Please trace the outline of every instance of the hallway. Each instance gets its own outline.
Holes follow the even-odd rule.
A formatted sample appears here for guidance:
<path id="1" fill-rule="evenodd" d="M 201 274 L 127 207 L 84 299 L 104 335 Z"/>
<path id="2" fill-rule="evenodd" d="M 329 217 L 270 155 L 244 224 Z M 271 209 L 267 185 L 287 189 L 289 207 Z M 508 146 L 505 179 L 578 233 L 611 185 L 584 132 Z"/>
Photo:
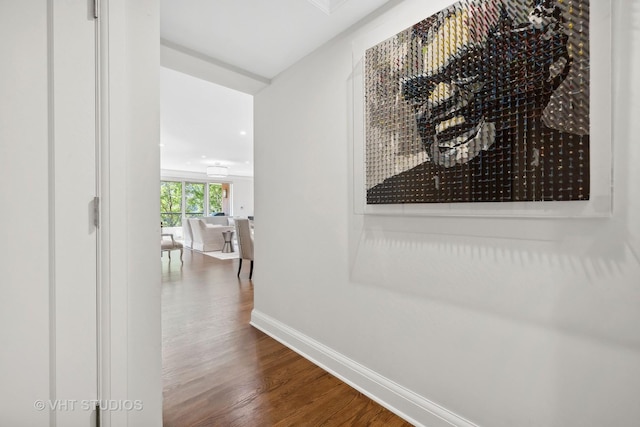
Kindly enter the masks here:
<path id="1" fill-rule="evenodd" d="M 248 268 L 241 275 L 241 280 L 236 279 L 237 260 L 218 260 L 186 249 L 182 268 L 175 252 L 170 263 L 166 254 L 162 260 L 163 383 L 163 415 L 165 427 L 220 426 L 252 427 L 257 426 L 410 426 L 406 422 L 360 393 L 248 324 L 253 303 L 253 285 L 248 279 Z"/>

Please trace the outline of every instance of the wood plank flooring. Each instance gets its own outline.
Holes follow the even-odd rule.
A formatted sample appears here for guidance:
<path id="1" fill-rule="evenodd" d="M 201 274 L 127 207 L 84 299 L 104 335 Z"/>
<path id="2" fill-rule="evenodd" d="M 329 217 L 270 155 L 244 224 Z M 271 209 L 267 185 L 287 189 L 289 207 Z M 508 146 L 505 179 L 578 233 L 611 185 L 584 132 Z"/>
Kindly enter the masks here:
<path id="1" fill-rule="evenodd" d="M 411 426 L 408 423 L 276 341 L 249 325 L 250 315 L 253 305 L 253 283 L 248 280 L 248 267 L 238 280 L 236 276 L 238 260 L 218 260 L 186 249 L 182 268 L 176 252 L 171 263 L 165 253 L 162 262 L 163 279 L 162 300 L 164 405 L 163 412 L 164 427 L 236 426 L 240 427 L 297 426 Z"/>

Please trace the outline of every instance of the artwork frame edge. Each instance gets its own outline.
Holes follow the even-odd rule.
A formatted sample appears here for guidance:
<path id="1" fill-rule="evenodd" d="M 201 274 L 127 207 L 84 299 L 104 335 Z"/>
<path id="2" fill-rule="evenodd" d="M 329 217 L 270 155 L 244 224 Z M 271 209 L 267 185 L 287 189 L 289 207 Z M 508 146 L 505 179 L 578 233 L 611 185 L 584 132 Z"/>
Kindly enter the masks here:
<path id="1" fill-rule="evenodd" d="M 451 2 L 443 1 L 428 5 L 413 3 L 399 5 L 391 11 L 379 18 L 379 24 L 358 36 L 352 43 L 352 120 L 353 138 L 351 142 L 353 151 L 353 209 L 355 214 L 368 215 L 501 217 L 578 218 L 595 218 L 610 217 L 613 212 L 613 188 L 612 87 L 612 47 L 611 24 L 612 9 L 611 0 L 597 1 L 591 0 L 590 5 L 590 45 L 592 58 L 604 59 L 591 61 L 590 86 L 591 183 L 590 200 L 554 201 L 477 202 L 382 204 L 366 204 L 366 189 L 364 95 L 364 57 L 366 50 L 451 4 Z"/>

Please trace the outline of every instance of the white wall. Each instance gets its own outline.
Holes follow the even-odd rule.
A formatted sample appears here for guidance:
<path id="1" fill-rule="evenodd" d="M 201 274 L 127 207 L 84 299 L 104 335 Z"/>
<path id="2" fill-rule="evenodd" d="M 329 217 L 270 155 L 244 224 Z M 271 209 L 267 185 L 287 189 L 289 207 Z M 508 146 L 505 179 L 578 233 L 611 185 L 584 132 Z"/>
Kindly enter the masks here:
<path id="1" fill-rule="evenodd" d="M 37 399 L 47 399 L 49 395 L 49 362 L 50 358 L 49 337 L 49 189 L 47 184 L 49 175 L 48 140 L 47 37 L 47 9 L 45 0 L 24 2 L 2 2 L 0 10 L 0 55 L 3 59 L 0 84 L 0 188 L 3 209 L 0 210 L 0 222 L 4 224 L 2 239 L 7 242 L 0 251 L 0 287 L 4 296 L 0 299 L 0 340 L 4 349 L 0 352 L 0 376 L 3 380 L 0 389 L 0 425 L 42 426 L 50 424 L 48 411 L 35 411 L 32 403 Z"/>
<path id="2" fill-rule="evenodd" d="M 253 177 L 234 177 L 232 181 L 232 212 L 234 216 L 245 217 L 254 215 L 254 181 Z"/>
<path id="3" fill-rule="evenodd" d="M 333 41 L 284 72 L 255 97 L 256 259 L 254 324 L 300 350 L 419 424 L 440 426 L 443 420 L 428 414 L 433 411 L 455 424 L 473 423 L 486 426 L 574 426 L 639 425 L 640 407 L 637 403 L 640 377 L 640 196 L 636 185 L 640 180 L 640 145 L 636 140 L 640 132 L 640 81 L 634 77 L 640 72 L 640 4 L 635 0 L 615 0 L 613 21 L 614 83 L 613 87 L 614 205 L 611 219 L 524 219 L 366 216 L 354 214 L 353 199 L 351 105 L 352 42 L 394 15 L 394 8 L 354 32 Z M 423 6 L 436 12 L 450 2 L 440 0 Z M 418 0 L 394 2 L 397 8 L 417 6 Z M 285 183 L 285 191 L 272 191 Z"/>

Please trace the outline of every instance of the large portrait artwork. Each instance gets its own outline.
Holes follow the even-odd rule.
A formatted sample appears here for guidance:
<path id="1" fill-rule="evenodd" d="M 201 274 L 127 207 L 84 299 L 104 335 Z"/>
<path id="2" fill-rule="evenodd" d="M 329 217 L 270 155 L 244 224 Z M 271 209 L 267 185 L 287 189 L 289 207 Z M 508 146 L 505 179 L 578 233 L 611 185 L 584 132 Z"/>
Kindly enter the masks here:
<path id="1" fill-rule="evenodd" d="M 563 201 L 588 200 L 590 196 L 589 122 L 589 0 L 462 0 L 367 50 L 364 57 L 364 106 L 365 180 L 367 204 L 536 201 Z"/>

